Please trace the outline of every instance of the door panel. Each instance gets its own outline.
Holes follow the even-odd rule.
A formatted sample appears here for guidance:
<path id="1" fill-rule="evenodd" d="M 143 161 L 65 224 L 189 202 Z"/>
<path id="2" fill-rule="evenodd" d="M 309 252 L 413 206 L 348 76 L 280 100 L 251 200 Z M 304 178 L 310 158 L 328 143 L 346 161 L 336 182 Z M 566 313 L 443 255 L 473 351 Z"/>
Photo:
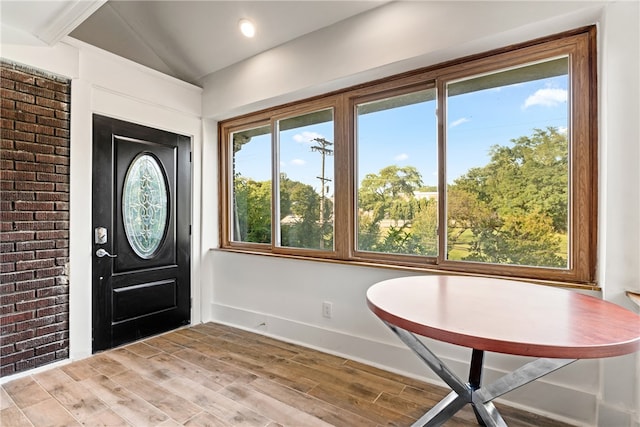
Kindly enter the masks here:
<path id="1" fill-rule="evenodd" d="M 109 255 L 101 257 L 95 254 L 93 260 L 93 352 L 98 351 L 187 324 L 190 318 L 190 138 L 101 116 L 94 114 L 93 203 L 93 228 L 106 228 L 106 243 L 96 237 L 93 253 L 100 249 L 106 250 Z"/>

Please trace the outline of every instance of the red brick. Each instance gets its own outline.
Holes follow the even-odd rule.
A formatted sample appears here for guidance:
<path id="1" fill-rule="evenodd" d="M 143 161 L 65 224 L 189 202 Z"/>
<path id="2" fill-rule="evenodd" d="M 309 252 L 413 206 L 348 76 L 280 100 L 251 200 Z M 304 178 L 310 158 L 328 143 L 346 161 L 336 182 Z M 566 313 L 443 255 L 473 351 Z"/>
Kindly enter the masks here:
<path id="1" fill-rule="evenodd" d="M 5 201 L 33 201 L 36 196 L 34 192 L 16 191 L 6 191 L 1 195 Z"/>
<path id="2" fill-rule="evenodd" d="M 10 191 L 14 189 L 14 183 L 10 181 L 0 181 L 0 190 L 3 191 Z"/>
<path id="3" fill-rule="evenodd" d="M 55 354 L 59 351 L 64 349 L 66 347 L 67 343 L 64 341 L 58 341 L 42 346 L 36 347 L 35 350 L 35 354 L 38 355 L 51 353 Z"/>
<path id="4" fill-rule="evenodd" d="M 37 290 L 37 297 L 39 298 L 53 296 L 63 295 L 68 293 L 68 286 L 64 286 L 60 285 L 61 286 L 56 286 L 44 287 Z"/>
<path id="5" fill-rule="evenodd" d="M 31 113 L 27 113 L 22 111 L 17 110 L 13 109 L 7 110 L 2 110 L 2 114 L 4 118 L 10 119 L 21 122 L 32 123 L 36 123 L 36 115 Z"/>
<path id="6" fill-rule="evenodd" d="M 44 201 L 69 202 L 69 194 L 61 192 L 38 192 L 34 194 L 38 201 Z"/>
<path id="7" fill-rule="evenodd" d="M 44 211 L 46 212 L 35 212 L 35 220 L 53 221 L 60 220 L 69 220 L 69 213 L 64 211 L 58 211 L 50 212 Z"/>
<path id="8" fill-rule="evenodd" d="M 56 146 L 66 147 L 70 146 L 68 138 L 58 136 L 44 135 L 36 135 L 36 142 Z"/>
<path id="9" fill-rule="evenodd" d="M 7 262 L 15 262 L 20 261 L 33 260 L 36 258 L 34 252 L 13 252 L 11 253 L 4 253 L 0 254 L 0 262 L 6 263 Z"/>
<path id="10" fill-rule="evenodd" d="M 15 272 L 0 274 L 0 282 L 4 284 L 10 282 L 18 282 L 32 279 L 34 277 L 34 273 L 30 271 L 22 271 L 20 272 Z M 12 283 L 14 290 L 17 290 L 15 284 L 16 283 Z"/>
<path id="11" fill-rule="evenodd" d="M 3 273 L 8 273 L 15 272 L 16 268 L 15 269 L 15 264 L 14 262 L 10 262 L 8 263 L 0 263 L 0 273 L 5 274 Z"/>
<path id="12" fill-rule="evenodd" d="M 16 102 L 16 108 L 21 111 L 34 114 L 38 116 L 44 116 L 53 117 L 55 116 L 55 112 L 53 109 L 47 108 L 41 106 L 20 102 Z"/>
<path id="13" fill-rule="evenodd" d="M 65 239 L 69 238 L 68 237 L 68 231 L 60 230 L 56 231 L 37 231 L 36 234 L 36 239 L 41 240 Z"/>
<path id="14" fill-rule="evenodd" d="M 3 355 L 2 362 L 3 366 L 8 364 L 10 363 L 14 363 L 18 361 L 32 357 L 34 353 L 34 349 L 30 349 L 23 351 L 14 353 L 10 355 L 4 356 Z"/>
<path id="15" fill-rule="evenodd" d="M 35 252 L 35 258 L 40 259 L 48 258 L 52 258 L 67 257 L 68 255 L 68 249 L 64 248 L 59 249 L 41 250 Z"/>
<path id="16" fill-rule="evenodd" d="M 0 295 L 15 292 L 15 284 L 13 283 L 8 283 L 4 282 L 0 277 Z"/>
<path id="17" fill-rule="evenodd" d="M 19 181 L 36 181 L 36 173 L 24 171 L 18 171 L 2 170 L 0 173 L 0 179 L 6 180 Z"/>
<path id="18" fill-rule="evenodd" d="M 41 289 L 49 288 L 55 286 L 55 278 L 50 277 L 48 278 L 41 278 L 29 280 L 24 281 L 15 283 L 16 291 L 36 290 L 37 296 L 40 297 L 39 293 Z M 35 277 L 35 272 L 32 272 L 34 275 Z"/>
<path id="19" fill-rule="evenodd" d="M 0 78 L 0 87 L 13 90 L 15 89 L 15 82 L 13 81 L 2 78 Z"/>
<path id="20" fill-rule="evenodd" d="M 55 186 L 55 191 L 68 193 L 70 190 L 70 186 L 69 184 L 61 183 L 56 183 Z"/>
<path id="21" fill-rule="evenodd" d="M 0 241 L 7 242 L 17 242 L 30 240 L 34 240 L 34 233 L 29 231 L 18 231 L 14 232 L 6 232 L 0 233 Z"/>
<path id="22" fill-rule="evenodd" d="M 55 223 L 55 229 L 58 230 L 69 230 L 69 222 L 67 221 L 59 221 Z"/>
<path id="23" fill-rule="evenodd" d="M 14 168 L 14 161 L 10 159 L 2 158 L 0 160 L 0 169 L 9 170 L 15 169 Z"/>
<path id="24" fill-rule="evenodd" d="M 8 99 L 18 101 L 31 104 L 35 103 L 35 96 L 28 94 L 22 93 L 15 90 L 8 89 L 4 88 L 0 88 L 0 97 Z"/>
<path id="25" fill-rule="evenodd" d="M 7 364 L 9 365 L 4 365 L 0 366 L 0 377 L 8 376 L 16 373 L 14 364 Z M 4 363 L 4 359 L 0 359 L 3 363 Z"/>
<path id="26" fill-rule="evenodd" d="M 36 105 L 52 109 L 52 111 L 55 110 L 69 111 L 69 103 L 57 100 L 53 100 L 41 97 L 36 97 L 35 102 Z M 55 113 L 49 116 L 55 116 Z"/>
<path id="27" fill-rule="evenodd" d="M 17 142 L 16 140 L 15 146 L 16 150 L 26 151 L 31 153 L 35 153 L 52 154 L 55 152 L 55 147 L 50 145 L 37 143 Z M 35 126 L 34 124 L 29 126 Z"/>
<path id="28" fill-rule="evenodd" d="M 35 140 L 35 135 L 34 133 L 26 132 L 16 130 L 14 131 L 13 132 L 13 138 L 14 140 L 19 141 L 34 142 Z"/>
<path id="29" fill-rule="evenodd" d="M 57 277 L 63 275 L 66 269 L 62 266 L 54 266 L 56 267 L 46 268 L 41 268 L 35 271 L 36 277 L 39 278 L 48 278 Z M 56 260 L 52 260 L 54 265 Z"/>
<path id="30" fill-rule="evenodd" d="M 36 201 L 15 201 L 15 210 L 24 211 L 53 211 L 55 208 L 54 202 Z"/>
<path id="31" fill-rule="evenodd" d="M 40 240 L 36 241 L 32 241 L 16 242 L 16 250 L 20 251 L 22 250 L 26 251 L 27 250 L 33 250 L 52 249 L 56 247 L 55 240 Z"/>
<path id="32" fill-rule="evenodd" d="M 16 182 L 15 184 L 16 190 L 30 191 L 34 192 L 45 191 L 45 192 L 50 191 L 55 191 L 55 183 L 38 182 L 32 181 L 27 182 Z"/>
<path id="33" fill-rule="evenodd" d="M 48 79 L 40 78 L 36 78 L 35 83 L 37 86 L 46 88 L 51 90 L 55 92 L 67 93 L 69 90 L 69 84 L 67 83 L 58 82 Z"/>
<path id="34" fill-rule="evenodd" d="M 11 146 L 13 146 L 13 141 L 15 137 L 15 131 L 10 129 L 8 129 L 0 128 L 0 136 L 2 140 L 3 146 L 2 148 L 5 149 L 6 147 L 5 148 L 6 141 L 11 141 Z"/>
<path id="35" fill-rule="evenodd" d="M 61 102 L 70 103 L 70 95 L 65 93 L 56 92 L 55 97 L 55 99 L 61 101 Z"/>
<path id="36" fill-rule="evenodd" d="M 13 304 L 10 304 L 6 305 L 1 305 L 0 308 L 0 315 L 3 315 L 13 313 L 17 310 L 15 310 L 15 305 Z"/>
<path id="37" fill-rule="evenodd" d="M 27 359 L 23 359 L 15 363 L 15 368 L 18 372 L 27 370 L 42 366 L 55 361 L 55 353 L 49 353 L 44 355 L 39 356 L 35 356 L 32 358 Z"/>
<path id="38" fill-rule="evenodd" d="M 50 221 L 15 221 L 15 230 L 55 230 L 55 223 Z"/>
<path id="39" fill-rule="evenodd" d="M 4 211 L 0 211 L 0 221 L 19 221 L 23 220 L 26 221 L 35 219 L 33 213 L 29 212 Z"/>
<path id="40" fill-rule="evenodd" d="M 36 296 L 35 290 L 29 290 L 31 291 L 15 292 L 11 294 L 4 295 L 0 295 L 0 304 L 4 305 L 9 304 L 14 304 L 16 303 L 34 299 Z"/>
<path id="41" fill-rule="evenodd" d="M 67 175 L 62 174 L 58 172 L 59 173 L 37 173 L 37 180 L 40 181 L 51 182 L 55 182 L 68 183 L 69 181 L 69 176 Z"/>
<path id="42" fill-rule="evenodd" d="M 42 172 L 51 173 L 55 172 L 55 166 L 50 164 L 43 164 L 32 162 L 16 162 L 15 166 L 16 170 L 30 171 L 35 172 Z M 35 154 L 27 153 L 31 155 L 30 160 L 35 160 Z"/>
<path id="43" fill-rule="evenodd" d="M 17 82 L 15 86 L 15 90 L 21 92 L 27 93 L 35 96 L 39 96 L 53 99 L 55 96 L 55 92 L 49 89 L 41 87 L 35 86 L 32 84 L 26 84 L 21 82 Z"/>
<path id="44" fill-rule="evenodd" d="M 3 111 L 3 117 L 0 118 L 0 127 L 6 129 L 15 129 L 15 124 L 14 120 L 11 119 L 6 116 Z"/>
<path id="45" fill-rule="evenodd" d="M 40 308 L 52 306 L 56 304 L 56 298 L 41 298 L 36 300 L 24 301 L 15 303 L 16 311 L 31 311 Z"/>
<path id="46" fill-rule="evenodd" d="M 35 77 L 29 74 L 9 68 L 2 66 L 0 73 L 0 78 L 9 80 L 13 81 L 31 84 L 35 84 Z"/>
<path id="47" fill-rule="evenodd" d="M 37 121 L 39 125 L 49 126 L 55 128 L 67 129 L 69 126 L 69 122 L 65 120 L 60 119 L 53 117 L 38 117 Z M 54 131 L 54 136 L 55 134 L 55 129 Z"/>
<path id="48" fill-rule="evenodd" d="M 40 309 L 37 310 L 37 317 L 41 317 L 53 315 L 57 315 L 65 313 L 68 313 L 68 306 L 64 305 L 56 305 L 58 306 L 47 307 Z"/>
<path id="49" fill-rule="evenodd" d="M 56 248 L 67 248 L 69 247 L 69 243 L 68 240 L 56 240 L 55 245 Z"/>
<path id="50" fill-rule="evenodd" d="M 36 162 L 55 164 L 69 165 L 69 157 L 50 154 L 36 154 Z"/>
<path id="51" fill-rule="evenodd" d="M 67 112 L 56 110 L 55 113 L 55 117 L 60 119 L 67 120 L 67 121 L 70 120 L 70 114 Z"/>
<path id="52" fill-rule="evenodd" d="M 66 202 L 59 201 L 55 202 L 55 210 L 58 211 L 68 211 L 69 209 L 69 203 L 67 202 Z"/>
<path id="53" fill-rule="evenodd" d="M 7 344 L 9 345 L 4 345 L 0 347 L 0 355 L 5 356 L 3 355 L 9 354 L 15 352 L 15 348 L 13 344 Z"/>
<path id="54" fill-rule="evenodd" d="M 47 269 L 54 266 L 55 264 L 54 260 L 40 260 L 22 261 L 16 262 L 16 271 L 36 270 Z M 38 271 L 36 271 L 36 278 L 37 276 Z"/>
<path id="55" fill-rule="evenodd" d="M 6 159 L 11 159 L 16 161 L 15 166 L 16 170 L 21 170 L 23 169 L 18 169 L 19 161 L 24 162 L 31 162 L 35 160 L 35 154 L 29 152 L 19 151 L 7 151 L 8 150 L 3 148 L 2 157 Z M 10 149 L 13 150 L 13 140 L 12 142 L 12 146 Z"/>
<path id="56" fill-rule="evenodd" d="M 66 147 L 56 147 L 55 150 L 55 154 L 58 155 L 69 157 L 70 155 L 70 149 Z"/>
<path id="57" fill-rule="evenodd" d="M 0 325 L 13 324 L 26 320 L 32 319 L 34 316 L 34 312 L 22 312 L 20 313 L 16 313 L 0 316 Z M 31 332 L 30 330 L 26 332 Z"/>
<path id="58" fill-rule="evenodd" d="M 57 323 L 61 323 L 56 321 L 55 314 L 50 316 L 42 316 L 21 322 L 15 324 L 15 332 L 29 331 L 31 333 L 29 337 L 23 339 L 27 339 L 35 336 L 35 332 L 38 328 Z"/>

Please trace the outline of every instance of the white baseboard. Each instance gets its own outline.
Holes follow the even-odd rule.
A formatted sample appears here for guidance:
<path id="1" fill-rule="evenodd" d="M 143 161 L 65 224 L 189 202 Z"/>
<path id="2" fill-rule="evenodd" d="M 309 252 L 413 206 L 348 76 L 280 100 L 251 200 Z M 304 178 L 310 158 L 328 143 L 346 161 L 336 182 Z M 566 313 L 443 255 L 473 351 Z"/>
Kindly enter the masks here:
<path id="1" fill-rule="evenodd" d="M 393 344 L 361 336 L 355 336 L 339 330 L 334 330 L 279 317 L 273 315 L 220 304 L 211 303 L 212 321 L 260 334 L 339 356 L 438 385 L 444 386 L 443 382 L 424 365 L 411 351 L 400 342 Z M 597 393 L 583 390 L 579 386 L 568 384 L 543 378 L 511 392 L 497 400 L 499 402 L 577 426 L 596 426 Z M 440 357 L 448 366 L 464 378 L 468 369 L 468 362 L 457 357 L 446 356 Z M 510 370 L 487 364 L 485 365 L 484 378 L 490 380 L 500 377 Z"/>

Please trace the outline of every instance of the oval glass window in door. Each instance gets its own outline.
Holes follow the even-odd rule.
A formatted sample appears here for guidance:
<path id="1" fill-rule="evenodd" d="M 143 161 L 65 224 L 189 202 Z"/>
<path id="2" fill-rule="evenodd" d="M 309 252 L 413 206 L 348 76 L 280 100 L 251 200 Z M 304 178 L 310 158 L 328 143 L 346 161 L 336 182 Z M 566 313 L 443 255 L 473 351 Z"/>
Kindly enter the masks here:
<path id="1" fill-rule="evenodd" d="M 141 154 L 131 164 L 127 172 L 123 188 L 122 212 L 125 232 L 129 243 L 134 252 L 144 260 L 153 257 L 163 240 L 168 220 L 168 196 L 165 177 L 163 171 L 156 158 L 148 154 Z"/>

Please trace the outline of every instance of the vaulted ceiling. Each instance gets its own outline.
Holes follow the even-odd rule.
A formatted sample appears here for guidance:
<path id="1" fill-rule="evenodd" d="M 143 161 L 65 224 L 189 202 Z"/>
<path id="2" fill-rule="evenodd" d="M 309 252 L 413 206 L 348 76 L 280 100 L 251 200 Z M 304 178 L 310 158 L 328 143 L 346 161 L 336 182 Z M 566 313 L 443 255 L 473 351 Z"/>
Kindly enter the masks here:
<path id="1" fill-rule="evenodd" d="M 1 0 L 0 5 L 1 31 L 2 43 L 17 44 L 55 44 L 67 35 L 185 81 L 199 85 L 203 77 L 264 51 L 384 4 L 389 0 L 329 1 L 175 1 L 59 0 L 36 1 L 28 0 Z M 238 30 L 238 21 L 246 17 L 255 23 L 257 30 L 255 38 L 245 38 Z"/>

